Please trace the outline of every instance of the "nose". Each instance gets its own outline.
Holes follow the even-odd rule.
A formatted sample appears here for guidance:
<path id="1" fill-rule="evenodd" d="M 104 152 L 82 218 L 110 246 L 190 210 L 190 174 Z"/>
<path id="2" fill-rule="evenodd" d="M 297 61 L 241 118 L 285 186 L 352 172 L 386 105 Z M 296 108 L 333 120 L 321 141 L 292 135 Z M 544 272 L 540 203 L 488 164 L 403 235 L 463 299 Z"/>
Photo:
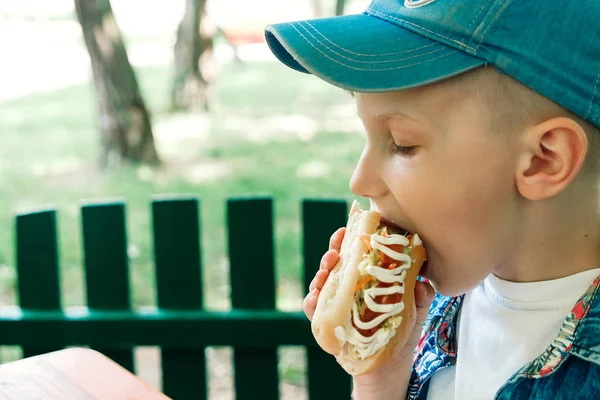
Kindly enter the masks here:
<path id="1" fill-rule="evenodd" d="M 384 182 L 381 177 L 381 164 L 378 160 L 381 158 L 376 156 L 369 148 L 369 145 L 366 145 L 363 151 L 350 181 L 350 189 L 355 195 L 372 199 L 383 196 L 387 190 Z"/>

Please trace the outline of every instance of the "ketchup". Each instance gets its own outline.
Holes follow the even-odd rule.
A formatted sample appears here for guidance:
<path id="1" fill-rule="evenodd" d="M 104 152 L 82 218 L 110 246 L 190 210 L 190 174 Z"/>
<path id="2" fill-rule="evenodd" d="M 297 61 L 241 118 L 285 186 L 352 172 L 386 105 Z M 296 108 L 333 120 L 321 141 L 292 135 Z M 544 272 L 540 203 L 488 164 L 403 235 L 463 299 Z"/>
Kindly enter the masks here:
<path id="1" fill-rule="evenodd" d="M 388 304 L 399 303 L 402 299 L 402 293 L 394 293 L 389 295 L 382 295 L 374 297 L 374 302 L 378 304 Z M 365 307 L 361 314 L 359 319 L 364 322 L 368 322 L 383 314 L 383 313 L 373 311 L 365 306 Z M 397 266 L 397 261 L 389 257 L 382 252 L 380 254 L 381 268 L 392 269 Z M 352 324 L 353 326 L 362 336 L 369 337 L 373 335 L 381 328 L 381 324 L 373 328 L 365 330 L 357 328 L 353 321 Z M 395 283 L 378 282 L 374 286 L 380 288 L 392 287 Z M 388 247 L 393 250 L 398 252 L 402 252 L 404 248 L 402 245 L 389 245 Z"/>

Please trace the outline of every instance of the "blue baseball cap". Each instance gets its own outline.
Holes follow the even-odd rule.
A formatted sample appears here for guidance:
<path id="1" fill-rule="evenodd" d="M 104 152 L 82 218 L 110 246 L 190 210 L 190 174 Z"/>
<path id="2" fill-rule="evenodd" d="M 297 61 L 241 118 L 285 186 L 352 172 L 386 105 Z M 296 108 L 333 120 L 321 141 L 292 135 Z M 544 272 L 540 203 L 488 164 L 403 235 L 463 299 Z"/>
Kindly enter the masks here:
<path id="1" fill-rule="evenodd" d="M 271 50 L 280 61 L 294 70 L 312 74 L 338 87 L 357 92 L 383 92 L 419 86 L 445 79 L 489 64 L 600 128 L 600 0 L 374 0 L 362 14 L 279 23 L 267 26 L 265 32 L 266 40 Z"/>

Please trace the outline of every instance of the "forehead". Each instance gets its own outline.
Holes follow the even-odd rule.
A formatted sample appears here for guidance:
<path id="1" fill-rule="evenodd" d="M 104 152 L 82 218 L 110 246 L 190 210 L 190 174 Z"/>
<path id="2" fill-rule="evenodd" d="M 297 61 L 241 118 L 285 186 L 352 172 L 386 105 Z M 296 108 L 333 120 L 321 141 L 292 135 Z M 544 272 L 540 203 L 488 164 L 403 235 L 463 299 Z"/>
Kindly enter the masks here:
<path id="1" fill-rule="evenodd" d="M 401 116 L 419 120 L 440 120 L 449 116 L 473 97 L 473 93 L 466 82 L 462 80 L 448 80 L 420 87 L 377 93 L 356 93 L 357 112 L 361 119 L 370 120 L 380 119 L 384 120 L 392 116 Z"/>

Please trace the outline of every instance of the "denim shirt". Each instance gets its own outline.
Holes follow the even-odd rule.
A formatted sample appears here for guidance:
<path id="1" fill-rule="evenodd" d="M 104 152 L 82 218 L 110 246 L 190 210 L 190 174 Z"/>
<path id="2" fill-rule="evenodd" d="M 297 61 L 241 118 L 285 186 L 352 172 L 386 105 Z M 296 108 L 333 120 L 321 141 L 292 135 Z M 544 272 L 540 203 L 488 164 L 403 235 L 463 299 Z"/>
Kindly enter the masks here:
<path id="1" fill-rule="evenodd" d="M 600 276 L 592 284 L 578 300 L 564 321 L 556 338 L 542 354 L 519 369 L 501 387 L 494 398 L 498 400 L 579 399 L 600 399 L 600 298 L 597 294 L 600 286 Z M 445 297 L 436 295 L 423 329 L 422 335 L 414 356 L 413 369 L 407 399 L 412 400 L 426 400 L 430 377 L 438 370 L 455 364 L 457 351 L 456 336 L 458 314 L 464 297 Z"/>

